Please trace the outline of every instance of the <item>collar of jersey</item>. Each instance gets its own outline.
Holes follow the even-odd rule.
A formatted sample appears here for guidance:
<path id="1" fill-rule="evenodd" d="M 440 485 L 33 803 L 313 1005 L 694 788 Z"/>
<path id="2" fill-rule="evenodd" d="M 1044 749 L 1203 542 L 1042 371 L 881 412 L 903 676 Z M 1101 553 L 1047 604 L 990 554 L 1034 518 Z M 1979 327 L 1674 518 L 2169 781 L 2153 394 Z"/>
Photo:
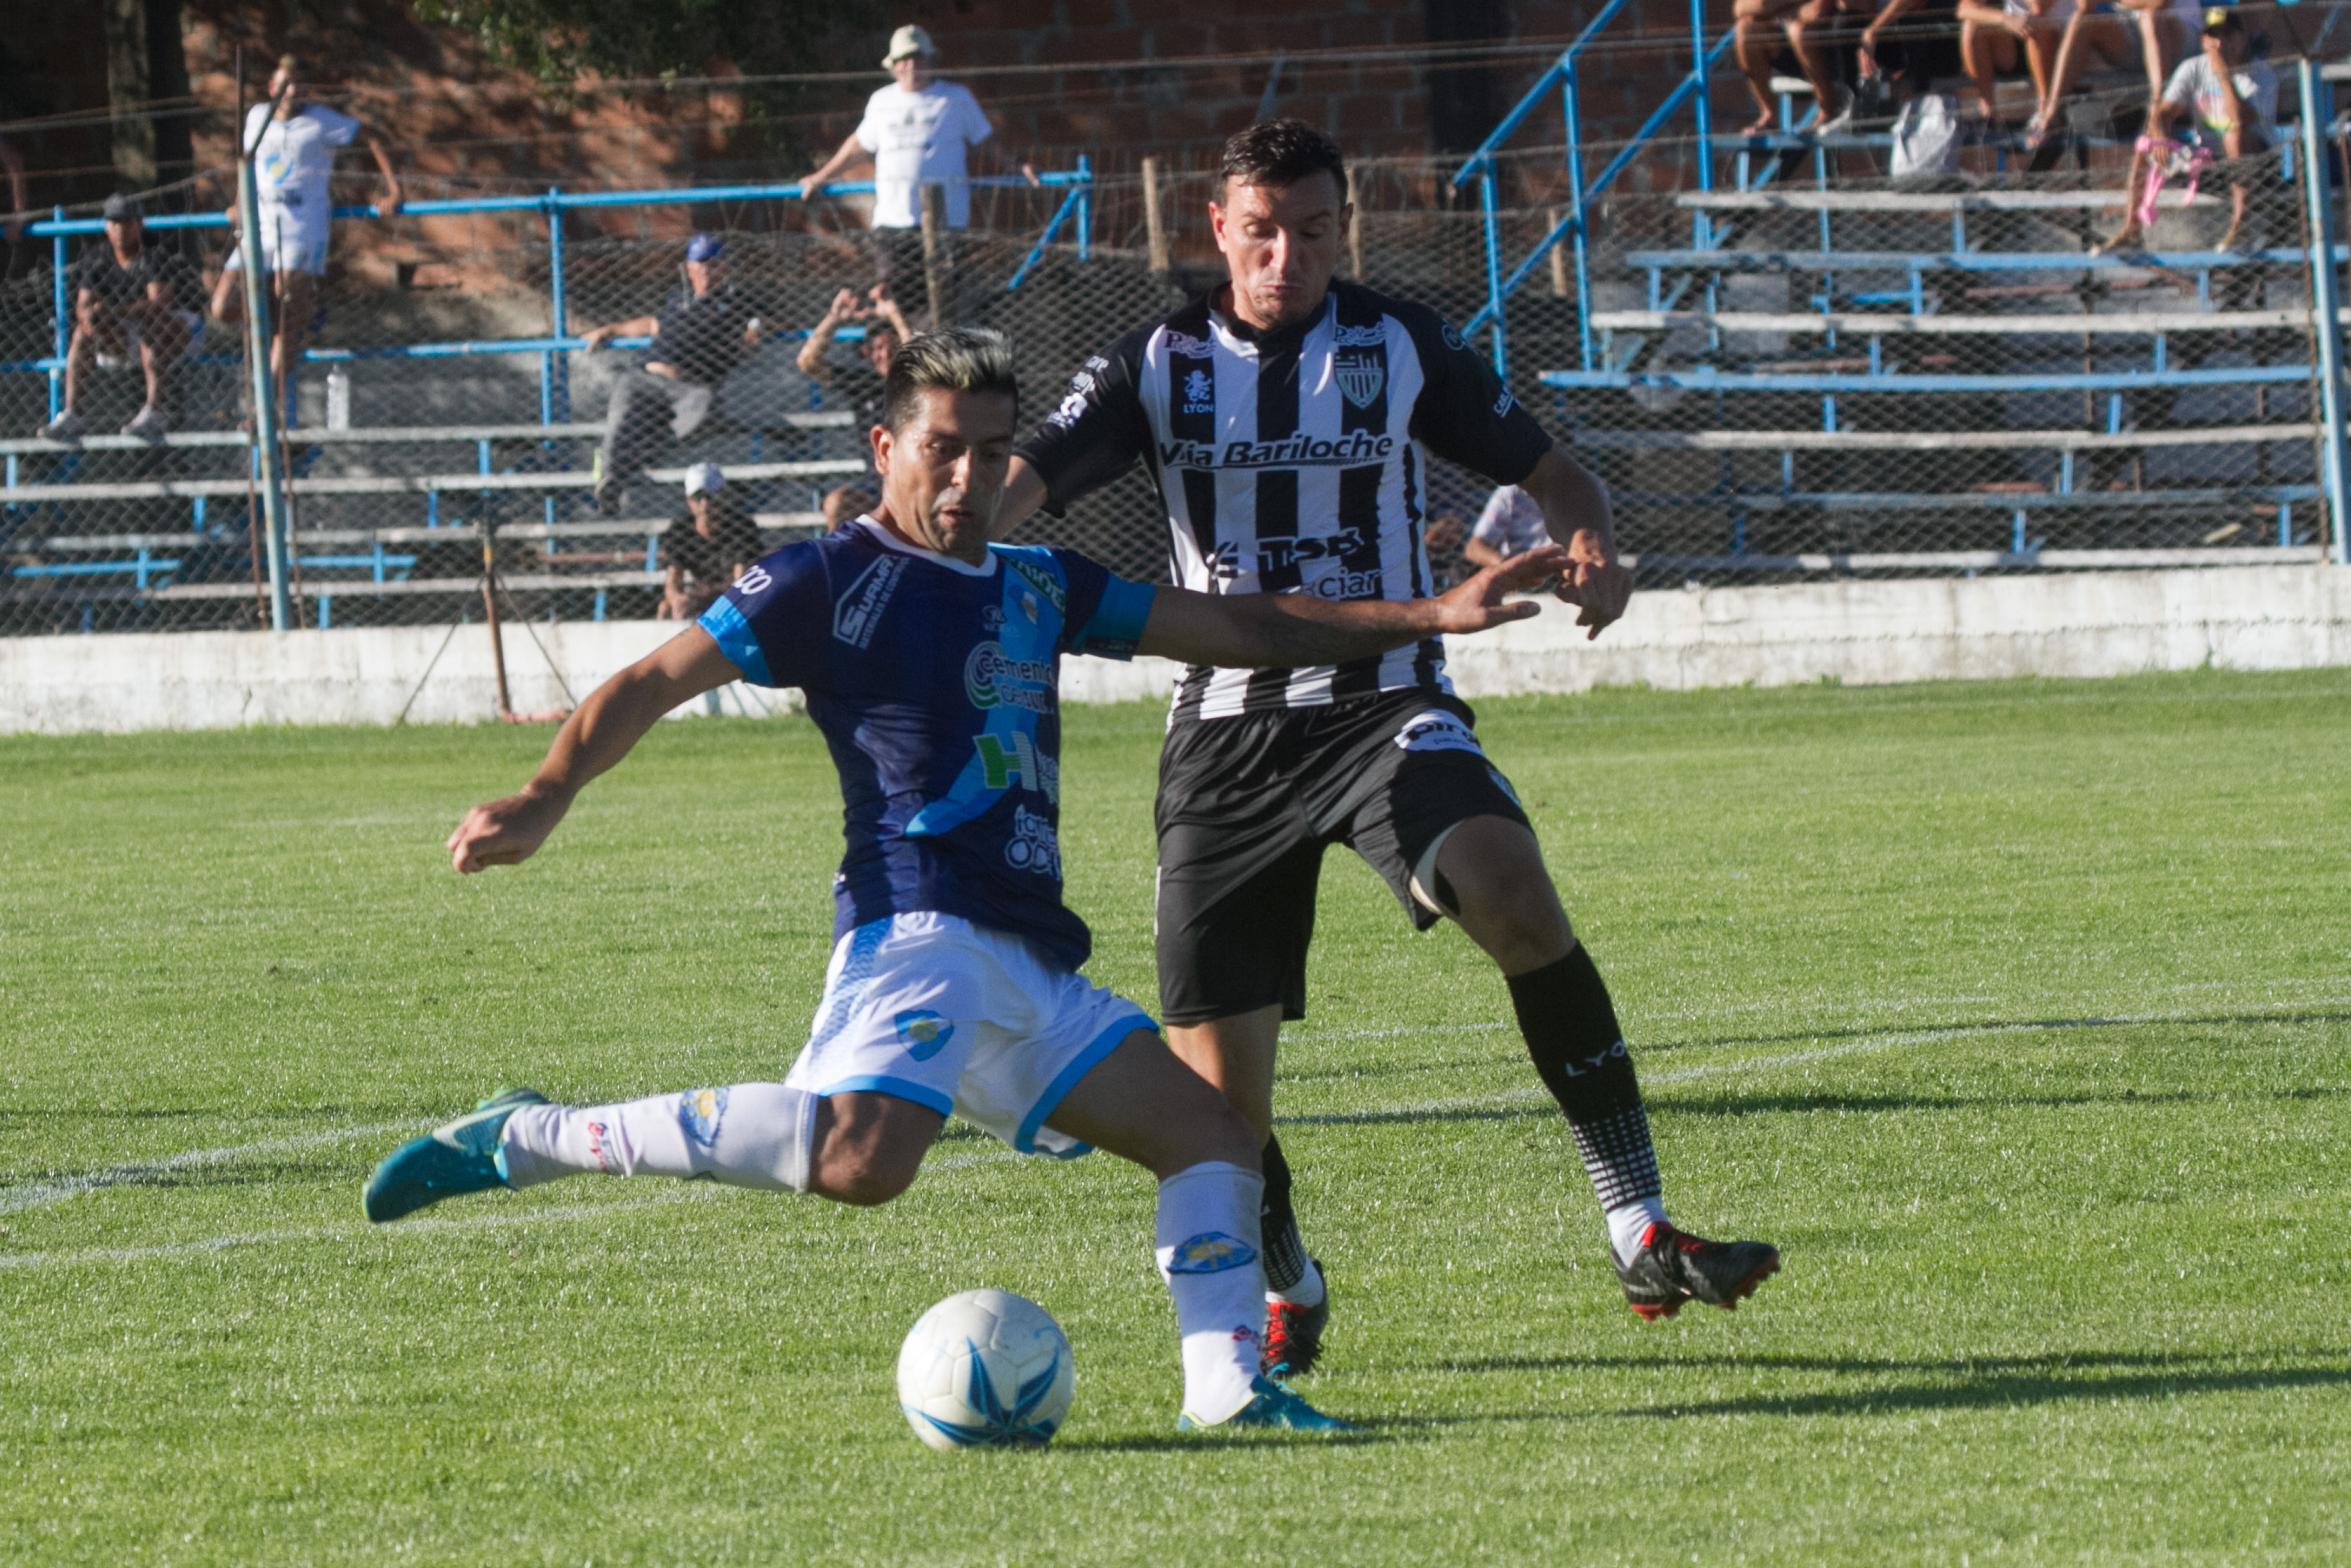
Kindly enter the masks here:
<path id="1" fill-rule="evenodd" d="M 1249 325 L 1233 313 L 1219 308 L 1215 302 L 1222 287 L 1208 295 L 1208 309 L 1217 325 L 1229 336 L 1263 352 L 1270 348 L 1294 346 L 1324 319 L 1332 308 L 1332 293 L 1326 293 L 1323 311 L 1298 324 L 1270 330 L 1261 330 Z"/>
<path id="2" fill-rule="evenodd" d="M 981 578 L 992 576 L 998 568 L 992 549 L 982 565 L 975 566 L 952 557 L 915 546 L 893 535 L 869 515 L 860 515 L 852 525 L 862 530 L 869 541 L 884 549 L 935 563 L 961 575 Z"/>

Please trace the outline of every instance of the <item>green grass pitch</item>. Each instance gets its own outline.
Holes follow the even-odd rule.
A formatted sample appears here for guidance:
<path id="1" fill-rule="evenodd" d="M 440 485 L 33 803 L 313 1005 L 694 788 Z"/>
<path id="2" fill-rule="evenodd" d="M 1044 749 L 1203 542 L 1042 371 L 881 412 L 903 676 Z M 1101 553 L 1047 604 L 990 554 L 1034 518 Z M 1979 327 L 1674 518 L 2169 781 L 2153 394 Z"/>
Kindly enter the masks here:
<path id="1" fill-rule="evenodd" d="M 2341 1562 L 2351 1536 L 2351 1336 L 2343 1310 L 2351 1124 L 2351 673 L 1893 688 L 1597 695 L 1483 704 L 1483 735 L 1528 801 L 1573 915 L 1610 977 L 1646 1079 L 1674 1213 L 1695 1229 L 1779 1242 L 1787 1270 L 1746 1307 L 1646 1326 L 1623 1306 L 1589 1187 L 1510 1030 L 1504 988 L 1455 931 L 1413 938 L 1384 889 L 1348 856 L 1328 862 L 1310 1019 L 1289 1035 L 1278 1102 L 1311 1243 L 1331 1266 L 1339 1315 L 1313 1399 L 1367 1428 L 1356 1440 L 1179 1439 L 1172 1312 L 1149 1263 L 1150 1182 L 1114 1160 L 1023 1161 L 954 1124 L 908 1197 L 879 1212 L 684 1184 L 591 1180 L 458 1200 L 381 1231 L 359 1217 L 362 1176 L 399 1140 L 505 1083 L 580 1100 L 780 1075 L 803 1039 L 827 955 L 838 800 L 822 747 L 803 719 L 669 725 L 590 793 L 533 865 L 459 880 L 439 847 L 463 807 L 520 783 L 547 731 L 303 732 L 0 741 L 0 1561 L 32 1563 L 998 1562 Z M 928 1302 L 986 1283 L 1040 1299 L 1069 1330 L 1081 1374 L 1071 1421 L 1044 1453 L 938 1456 L 916 1445 L 893 1406 L 895 1345 Z M 1097 977 L 1148 1000 L 1155 707 L 1075 711 L 1066 772 L 1072 901 L 1098 929 Z"/>

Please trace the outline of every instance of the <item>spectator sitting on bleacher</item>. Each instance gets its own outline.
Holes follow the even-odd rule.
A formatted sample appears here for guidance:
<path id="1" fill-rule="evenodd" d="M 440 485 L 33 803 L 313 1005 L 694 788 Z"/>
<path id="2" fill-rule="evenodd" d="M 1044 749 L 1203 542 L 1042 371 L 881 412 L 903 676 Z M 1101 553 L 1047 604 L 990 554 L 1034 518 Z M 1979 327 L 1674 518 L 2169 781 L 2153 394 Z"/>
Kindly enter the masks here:
<path id="1" fill-rule="evenodd" d="M 1887 0 L 1861 34 L 1859 68 L 1862 78 L 1885 79 L 1897 99 L 1931 90 L 1934 80 L 1965 74 L 1964 57 L 1959 47 L 1961 26 L 1957 13 L 1959 0 Z"/>
<path id="2" fill-rule="evenodd" d="M 828 526 L 837 526 L 835 511 L 852 517 L 879 497 L 880 486 L 872 457 L 870 432 L 883 422 L 883 384 L 898 346 L 914 335 L 886 284 L 876 284 L 868 292 L 870 303 L 862 303 L 852 289 L 841 288 L 824 317 L 811 329 L 797 357 L 797 367 L 847 404 L 858 448 L 868 471 L 860 480 L 840 486 L 824 499 Z M 853 323 L 864 323 L 864 338 L 858 347 L 856 364 L 836 365 L 828 355 L 839 329 Z"/>
<path id="3" fill-rule="evenodd" d="M 103 205 L 104 240 L 83 254 L 73 287 L 76 325 L 67 354 L 62 412 L 37 432 L 44 439 L 77 443 L 86 432 L 77 410 L 93 368 L 112 368 L 136 359 L 145 376 L 145 402 L 136 415 L 122 427 L 122 434 L 158 443 L 169 431 L 162 410 L 171 367 L 183 355 L 202 324 L 201 315 L 184 306 L 201 296 L 201 279 L 177 252 L 146 243 L 141 209 L 135 200 L 120 193 L 109 197 Z"/>
<path id="4" fill-rule="evenodd" d="M 2142 248 L 2146 243 L 2140 214 L 2141 192 L 2153 158 L 2168 155 L 2168 149 L 2158 145 L 2173 116 L 2186 110 L 2188 121 L 2182 140 L 2220 160 L 2234 161 L 2265 152 L 2274 141 L 2278 85 L 2267 65 L 2249 60 L 2250 42 L 2242 23 L 2232 8 L 2214 7 L 2204 12 L 2199 52 L 2182 61 L 2149 113 L 2148 132 L 2134 153 L 2126 195 L 2126 215 L 2124 227 L 2099 248 L 2105 252 Z M 2240 169 L 2229 169 L 2232 204 L 2230 225 L 2215 249 L 2236 249 L 2245 220 L 2248 194 Z"/>
<path id="5" fill-rule="evenodd" d="M 1956 11 L 1962 24 L 1961 49 L 1983 119 L 1997 124 L 1996 78 L 2026 68 L 2033 84 L 2036 108 L 2048 95 L 2055 57 L 2065 26 L 2076 10 L 2077 0 L 1961 0 Z"/>
<path id="6" fill-rule="evenodd" d="M 751 300 L 727 281 L 723 235 L 703 232 L 689 241 L 684 266 L 687 287 L 672 294 L 656 314 L 593 328 L 582 335 L 582 349 L 593 352 L 614 336 L 652 335 L 642 366 L 616 375 L 608 403 L 608 430 L 595 464 L 595 505 L 605 517 L 618 515 L 625 485 L 660 447 L 664 416 L 673 439 L 684 442 L 704 424 L 713 412 L 720 384 L 762 342 L 760 319 Z"/>
<path id="7" fill-rule="evenodd" d="M 2159 99 L 2171 69 L 2193 47 L 2200 24 L 2199 0 L 2114 0 L 2108 4 L 2078 6 L 2066 26 L 2050 81 L 2028 131 L 2027 146 L 2035 149 L 2057 124 L 2057 118 L 2093 50 L 2113 68 L 2127 69 L 2137 65 L 2145 70 L 2149 105 Z"/>
<path id="8" fill-rule="evenodd" d="M 706 462 L 692 465 L 684 479 L 687 508 L 661 535 L 661 550 L 665 565 L 664 587 L 655 619 L 694 620 L 767 551 L 756 521 L 726 493 L 726 480 L 718 464 Z"/>
<path id="9" fill-rule="evenodd" d="M 1840 15 L 1866 13 L 1869 0 L 1734 0 L 1734 51 L 1758 106 L 1758 118 L 1745 128 L 1747 134 L 1761 134 L 1772 130 L 1777 114 L 1771 83 L 1777 42 L 1783 39 L 1813 91 L 1818 110 L 1813 133 L 1833 133 L 1849 127 L 1854 106 L 1834 68 L 1835 62 L 1824 33 Z"/>

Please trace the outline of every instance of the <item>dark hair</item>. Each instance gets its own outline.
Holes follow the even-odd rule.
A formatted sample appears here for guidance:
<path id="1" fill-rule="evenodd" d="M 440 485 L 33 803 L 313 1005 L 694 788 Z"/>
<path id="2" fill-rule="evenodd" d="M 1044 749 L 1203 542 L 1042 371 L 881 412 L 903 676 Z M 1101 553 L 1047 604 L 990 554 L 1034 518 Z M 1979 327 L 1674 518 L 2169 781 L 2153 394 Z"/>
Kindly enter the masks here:
<path id="1" fill-rule="evenodd" d="M 1224 145 L 1220 165 L 1220 187 L 1237 180 L 1243 184 L 1277 188 L 1288 187 L 1319 172 L 1329 173 L 1343 195 L 1346 183 L 1344 161 L 1340 150 L 1327 136 L 1299 120 L 1284 119 L 1258 122 L 1231 136 Z"/>
<path id="2" fill-rule="evenodd" d="M 995 394 L 1012 398 L 1017 411 L 1019 392 L 1010 342 L 1001 332 L 983 328 L 962 327 L 920 333 L 901 346 L 894 355 L 884 383 L 883 424 L 895 434 L 916 413 L 922 392 L 942 390 L 968 394 Z"/>

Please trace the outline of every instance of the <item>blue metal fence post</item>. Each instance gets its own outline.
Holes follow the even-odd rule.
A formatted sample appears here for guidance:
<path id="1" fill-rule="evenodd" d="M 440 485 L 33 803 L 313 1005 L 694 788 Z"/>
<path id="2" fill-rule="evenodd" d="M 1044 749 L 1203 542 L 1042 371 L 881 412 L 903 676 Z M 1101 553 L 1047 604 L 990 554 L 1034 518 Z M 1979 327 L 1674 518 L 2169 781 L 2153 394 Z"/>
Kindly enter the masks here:
<path id="1" fill-rule="evenodd" d="M 1563 56 L 1562 103 L 1566 141 L 1566 157 L 1573 229 L 1573 244 L 1581 368 L 1588 371 L 1594 368 L 1594 349 L 1591 326 L 1591 286 L 1580 114 L 1580 80 L 1571 50 Z"/>
<path id="2" fill-rule="evenodd" d="M 1490 158 L 1479 170 L 1479 193 L 1485 233 L 1485 253 L 1493 361 L 1498 374 L 1507 385 L 1509 377 L 1505 309 L 1501 282 L 1495 178 Z"/>
<path id="3" fill-rule="evenodd" d="M 53 297 L 55 315 L 54 345 L 57 365 L 49 371 L 49 420 L 57 420 L 62 410 L 64 365 L 70 348 L 71 320 L 69 311 L 67 235 L 61 230 L 53 235 Z M 53 207 L 53 217 L 60 225 L 67 217 L 65 206 Z"/>
<path id="4" fill-rule="evenodd" d="M 564 229 L 560 187 L 550 187 L 546 200 L 545 212 L 549 247 L 550 336 L 559 341 L 569 338 Z M 569 350 L 552 347 L 542 356 L 541 423 L 570 423 L 568 378 Z M 556 501 L 551 495 L 542 502 L 543 519 L 551 526 L 556 520 Z M 542 444 L 542 450 L 550 449 L 552 443 Z"/>
<path id="5" fill-rule="evenodd" d="M 2314 60 L 2306 56 L 2295 62 L 2301 96 L 2302 171 L 2308 227 L 2312 305 L 2319 352 L 2322 473 L 2326 493 L 2332 558 L 2337 565 L 2351 565 L 2351 449 L 2346 448 L 2343 392 L 2340 306 L 2335 256 L 2335 238 L 2322 123 L 2328 119 L 2331 95 Z"/>
<path id="6" fill-rule="evenodd" d="M 1710 99 L 1708 74 L 1710 63 L 1706 37 L 1704 0 L 1690 0 L 1689 11 L 1693 57 L 1692 74 L 1696 86 L 1693 107 L 1698 159 L 1698 186 L 1703 193 L 1713 190 Z M 1705 222 L 1706 208 L 1699 208 L 1700 222 Z M 1710 248 L 1709 242 L 1699 248 Z"/>
<path id="7" fill-rule="evenodd" d="M 1092 174 L 1088 157 L 1081 155 L 1077 159 L 1078 203 L 1075 216 L 1078 258 L 1081 262 L 1090 260 L 1091 244 Z"/>

